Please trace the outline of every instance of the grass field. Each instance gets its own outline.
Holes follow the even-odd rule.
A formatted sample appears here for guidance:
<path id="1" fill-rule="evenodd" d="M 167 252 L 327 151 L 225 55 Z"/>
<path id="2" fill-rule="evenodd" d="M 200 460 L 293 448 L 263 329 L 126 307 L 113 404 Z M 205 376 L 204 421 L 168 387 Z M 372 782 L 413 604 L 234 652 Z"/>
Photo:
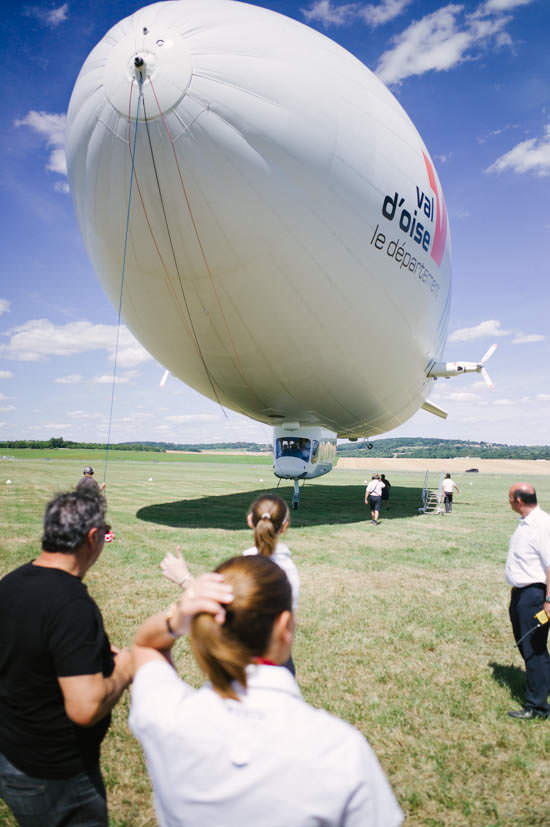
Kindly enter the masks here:
<path id="1" fill-rule="evenodd" d="M 507 614 L 508 589 L 502 576 L 508 541 L 518 519 L 508 507 L 507 490 L 514 478 L 502 474 L 455 475 L 462 492 L 451 516 L 417 515 L 424 473 L 392 472 L 392 509 L 381 512 L 382 524 L 370 525 L 363 499 L 365 471 L 337 470 L 303 489 L 301 509 L 293 513 L 287 540 L 301 575 L 302 591 L 294 656 L 299 684 L 306 699 L 352 722 L 369 738 L 411 825 L 539 825 L 548 821 L 545 770 L 550 742 L 550 721 L 515 722 L 505 712 L 521 704 L 524 680 L 522 659 L 514 647 Z M 264 460 L 250 463 L 188 455 L 163 462 L 156 455 L 122 456 L 112 454 L 108 469 L 109 518 L 117 534 L 85 581 L 100 606 L 112 643 L 129 644 L 139 621 L 168 604 L 178 591 L 160 577 L 158 565 L 166 552 L 181 543 L 193 571 L 200 572 L 249 546 L 252 537 L 244 522 L 246 508 L 258 493 L 272 487 L 274 478 Z M 51 459 L 18 457 L 0 460 L 0 575 L 38 554 L 43 508 L 52 493 L 72 487 L 81 473 L 82 463 L 95 460 L 65 452 Z M 112 825 L 135 827 L 155 824 L 150 788 L 139 748 L 127 729 L 128 693 L 114 712 L 113 724 L 103 746 L 103 768 L 108 788 Z M 184 641 L 175 648 L 178 670 L 194 686 L 202 682 Z M 541 506 L 550 509 L 550 475 L 535 478 Z M 14 824 L 0 801 L 0 825 Z M 292 488 L 287 483 L 278 490 L 289 500 Z"/>

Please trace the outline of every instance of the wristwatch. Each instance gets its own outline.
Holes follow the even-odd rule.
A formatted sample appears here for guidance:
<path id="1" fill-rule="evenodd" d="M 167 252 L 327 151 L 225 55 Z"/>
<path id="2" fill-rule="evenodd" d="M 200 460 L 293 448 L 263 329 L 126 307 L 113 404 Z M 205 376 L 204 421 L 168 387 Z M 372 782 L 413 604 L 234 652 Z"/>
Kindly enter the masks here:
<path id="1" fill-rule="evenodd" d="M 550 595 L 547 595 L 545 598 L 544 602 L 546 603 L 550 603 Z"/>
<path id="2" fill-rule="evenodd" d="M 166 624 L 166 629 L 170 636 L 175 640 L 182 636 L 173 630 L 171 623 L 172 615 L 174 610 L 174 606 L 171 606 L 167 611 L 165 616 Z"/>

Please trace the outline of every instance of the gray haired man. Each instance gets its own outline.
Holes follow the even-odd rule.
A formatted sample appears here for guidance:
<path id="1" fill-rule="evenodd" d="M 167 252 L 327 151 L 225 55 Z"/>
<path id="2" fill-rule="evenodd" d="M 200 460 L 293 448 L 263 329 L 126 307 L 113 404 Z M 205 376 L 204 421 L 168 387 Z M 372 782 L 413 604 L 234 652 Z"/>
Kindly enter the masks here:
<path id="1" fill-rule="evenodd" d="M 129 650 L 113 650 L 104 630 L 101 613 L 81 580 L 101 554 L 108 526 L 105 521 L 105 501 L 101 496 L 76 491 L 56 496 L 46 507 L 41 555 L 7 575 L 0 581 L 0 788 L 0 795 L 11 808 L 20 825 L 35 827 L 70 825 L 101 827 L 108 825 L 106 795 L 99 764 L 100 746 L 110 724 L 110 712 L 130 682 L 131 658 Z"/>

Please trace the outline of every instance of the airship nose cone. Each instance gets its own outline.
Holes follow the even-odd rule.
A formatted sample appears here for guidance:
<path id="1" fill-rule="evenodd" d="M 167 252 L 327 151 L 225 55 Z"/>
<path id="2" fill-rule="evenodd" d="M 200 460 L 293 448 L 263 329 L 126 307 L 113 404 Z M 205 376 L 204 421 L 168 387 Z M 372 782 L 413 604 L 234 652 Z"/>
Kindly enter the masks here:
<path id="1" fill-rule="evenodd" d="M 168 112 L 178 105 L 188 89 L 192 74 L 191 56 L 180 33 L 166 26 L 149 27 L 140 25 L 123 36 L 112 51 L 106 64 L 103 79 L 105 95 L 115 110 L 126 118 L 135 118 L 138 110 L 139 87 L 141 87 L 143 99 L 138 116 L 140 120 L 150 120 Z"/>

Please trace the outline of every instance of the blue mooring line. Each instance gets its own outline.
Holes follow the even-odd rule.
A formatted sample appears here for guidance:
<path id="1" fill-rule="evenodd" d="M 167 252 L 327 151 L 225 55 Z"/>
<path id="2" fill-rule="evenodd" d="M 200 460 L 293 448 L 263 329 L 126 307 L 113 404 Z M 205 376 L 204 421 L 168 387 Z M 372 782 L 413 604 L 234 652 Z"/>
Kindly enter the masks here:
<path id="1" fill-rule="evenodd" d="M 128 203 L 125 233 L 119 302 L 115 351 L 111 399 L 109 417 L 108 431 L 105 456 L 104 481 L 106 481 L 109 448 L 110 450 L 111 433 L 114 404 L 115 391 L 118 357 L 122 303 L 126 264 L 127 248 L 133 183 L 139 111 L 142 94 L 141 85 L 141 81 L 139 84 L 139 92 L 135 123 L 133 148 L 132 153 Z"/>

